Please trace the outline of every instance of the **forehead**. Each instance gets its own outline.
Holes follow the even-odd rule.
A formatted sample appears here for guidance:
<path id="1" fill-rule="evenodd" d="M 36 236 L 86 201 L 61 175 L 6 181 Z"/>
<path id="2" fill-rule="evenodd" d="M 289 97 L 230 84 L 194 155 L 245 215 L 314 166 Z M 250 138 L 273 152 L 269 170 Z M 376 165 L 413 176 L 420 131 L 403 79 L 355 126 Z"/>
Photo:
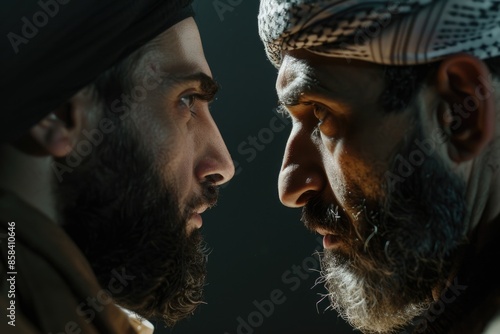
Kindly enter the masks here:
<path id="1" fill-rule="evenodd" d="M 204 54 L 202 43 L 197 25 L 193 18 L 190 17 L 174 25 L 155 38 L 151 43 L 151 47 L 144 60 L 152 64 L 162 72 L 167 73 L 194 73 L 198 72 L 203 73 L 211 77 L 212 75 Z"/>
<path id="2" fill-rule="evenodd" d="M 283 60 L 281 65 L 276 83 L 276 88 L 280 101 L 284 102 L 288 99 L 294 99 L 301 95 L 316 92 L 324 93 L 333 98 L 350 101 L 359 99 L 361 97 L 366 100 L 375 101 L 380 95 L 384 87 L 384 71 L 382 66 L 365 62 L 345 59 L 343 58 L 334 58 L 317 55 L 305 50 L 296 50 L 283 53 Z"/>

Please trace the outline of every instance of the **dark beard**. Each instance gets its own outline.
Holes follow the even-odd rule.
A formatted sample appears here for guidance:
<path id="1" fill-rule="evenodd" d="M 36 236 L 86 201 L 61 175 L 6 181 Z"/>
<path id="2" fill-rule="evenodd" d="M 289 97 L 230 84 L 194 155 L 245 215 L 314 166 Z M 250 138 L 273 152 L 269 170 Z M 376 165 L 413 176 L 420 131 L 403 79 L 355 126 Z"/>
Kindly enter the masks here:
<path id="1" fill-rule="evenodd" d="M 453 257 L 465 243 L 467 228 L 465 222 L 466 214 L 465 187 L 462 181 L 444 166 L 439 157 L 432 153 L 421 166 L 416 166 L 414 172 L 402 182 L 388 185 L 384 189 L 385 197 L 378 203 L 367 203 L 359 197 L 359 207 L 352 208 L 360 213 L 354 225 L 340 212 L 336 219 L 334 204 L 324 204 L 318 197 L 311 200 L 303 209 L 303 220 L 309 229 L 320 228 L 334 232 L 345 245 L 342 252 L 325 250 L 322 260 L 322 278 L 329 292 L 332 307 L 354 326 L 368 333 L 389 333 L 401 328 L 426 310 L 432 302 L 432 290 L 445 285 L 453 270 Z M 404 158 L 417 149 L 416 139 L 424 137 L 419 133 L 399 152 Z M 396 173 L 396 165 L 390 169 Z"/>
<path id="2" fill-rule="evenodd" d="M 180 212 L 175 189 L 170 189 L 154 166 L 158 164 L 138 142 L 136 133 L 119 122 L 115 131 L 105 137 L 103 142 L 95 148 L 89 158 L 64 178 L 60 188 L 60 198 L 62 217 L 66 231 L 81 249 L 91 265 L 100 283 L 105 288 L 116 280 L 112 272 L 124 272 L 134 278 L 111 293 L 116 303 L 150 320 L 163 320 L 167 326 L 173 326 L 177 321 L 189 316 L 202 301 L 203 287 L 205 282 L 207 253 L 198 229 L 188 236 L 186 230 L 186 222 L 195 207 L 203 203 L 214 204 L 217 198 L 217 188 L 205 184 L 203 198 L 193 199 L 184 212 Z"/>

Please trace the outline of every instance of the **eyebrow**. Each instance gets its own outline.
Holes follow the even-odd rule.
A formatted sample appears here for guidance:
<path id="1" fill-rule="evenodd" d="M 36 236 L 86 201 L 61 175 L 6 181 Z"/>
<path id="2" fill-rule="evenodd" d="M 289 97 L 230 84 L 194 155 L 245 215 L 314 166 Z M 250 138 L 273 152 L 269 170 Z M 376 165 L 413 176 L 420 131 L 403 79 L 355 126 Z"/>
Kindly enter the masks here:
<path id="1" fill-rule="evenodd" d="M 295 106 L 304 103 L 302 96 L 308 92 L 312 92 L 321 91 L 322 89 L 320 81 L 316 78 L 308 75 L 299 79 L 297 78 L 290 83 L 285 89 L 283 93 L 278 96 L 280 104 L 284 106 Z"/>
<path id="2" fill-rule="evenodd" d="M 171 87 L 177 85 L 183 85 L 191 83 L 198 83 L 199 87 L 201 91 L 200 98 L 207 101 L 212 101 L 219 90 L 220 86 L 213 78 L 206 74 L 202 72 L 197 72 L 184 75 L 177 74 L 165 73 L 161 74 L 162 84 L 166 86 Z"/>
<path id="3" fill-rule="evenodd" d="M 298 79 L 293 80 L 278 97 L 278 104 L 279 104 L 285 107 L 291 107 L 301 105 L 308 105 L 312 103 L 311 99 L 319 98 L 333 100 L 339 103 L 345 103 L 346 101 L 344 97 L 338 92 L 327 86 L 318 77 L 313 74 L 309 74 Z"/>

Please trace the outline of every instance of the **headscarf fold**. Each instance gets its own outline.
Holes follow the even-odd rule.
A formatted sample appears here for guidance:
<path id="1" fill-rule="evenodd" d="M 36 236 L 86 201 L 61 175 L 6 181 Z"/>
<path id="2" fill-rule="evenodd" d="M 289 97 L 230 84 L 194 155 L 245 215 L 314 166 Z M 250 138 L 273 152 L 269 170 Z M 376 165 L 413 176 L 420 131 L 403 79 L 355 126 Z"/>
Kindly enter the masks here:
<path id="1" fill-rule="evenodd" d="M 466 52 L 481 59 L 491 58 L 500 55 L 500 0 L 403 0 L 399 1 L 373 0 L 261 0 L 258 21 L 260 37 L 264 44 L 268 58 L 275 67 L 279 68 L 282 58 L 282 52 L 287 50 L 306 49 L 314 53 L 331 57 L 362 60 L 387 65 L 414 65 L 432 62 L 451 54 Z"/>
<path id="2" fill-rule="evenodd" d="M 0 86 L 2 109 L 0 113 L 0 141 L 11 141 L 17 139 L 31 127 L 74 94 L 97 78 L 97 76 L 170 27 L 184 19 L 193 15 L 191 4 L 193 0 L 88 0 L 2 0 L 0 7 L 0 29 L 2 36 L 0 47 Z"/>

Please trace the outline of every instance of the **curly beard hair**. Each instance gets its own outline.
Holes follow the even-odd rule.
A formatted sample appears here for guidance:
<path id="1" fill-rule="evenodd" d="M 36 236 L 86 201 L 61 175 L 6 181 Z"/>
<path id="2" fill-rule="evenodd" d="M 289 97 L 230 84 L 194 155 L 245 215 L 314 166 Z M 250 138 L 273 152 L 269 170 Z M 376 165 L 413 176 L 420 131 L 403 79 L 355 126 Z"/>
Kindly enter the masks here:
<path id="1" fill-rule="evenodd" d="M 202 301 L 203 290 L 206 274 L 207 251 L 198 229 L 188 236 L 186 230 L 186 221 L 191 211 L 203 199 L 196 199 L 186 207 L 185 212 L 181 212 L 177 199 L 177 192 L 164 181 L 151 154 L 140 145 L 136 133 L 125 123 L 115 121 L 116 129 L 104 137 L 102 143 L 94 147 L 92 153 L 70 173 L 66 174 L 59 188 L 63 227 L 86 256 L 101 286 L 106 287 L 113 278 L 112 270 L 123 271 L 135 278 L 111 295 L 116 303 L 149 320 L 162 320 L 166 326 L 172 326 L 178 321 L 190 315 Z M 217 197 L 212 188 L 205 196 Z"/>
<path id="2" fill-rule="evenodd" d="M 352 325 L 366 333 L 393 333 L 411 323 L 412 319 L 422 314 L 433 302 L 432 294 L 434 289 L 443 287 L 453 271 L 453 258 L 467 244 L 465 185 L 458 177 L 448 170 L 436 154 L 430 154 L 422 165 L 416 167 L 413 173 L 402 182 L 386 187 L 384 197 L 377 203 L 369 203 L 361 197 L 357 199 L 359 206 L 354 208 L 359 214 L 355 222 L 348 221 L 343 214 L 338 215 L 333 205 L 315 197 L 304 207 L 302 219 L 309 229 L 321 228 L 335 232 L 345 246 L 342 251 L 325 250 L 322 257 L 322 272 L 319 281 L 325 284 L 332 307 Z M 417 132 L 409 143 L 399 150 L 403 157 L 418 149 L 415 139 L 423 139 L 421 133 Z"/>

